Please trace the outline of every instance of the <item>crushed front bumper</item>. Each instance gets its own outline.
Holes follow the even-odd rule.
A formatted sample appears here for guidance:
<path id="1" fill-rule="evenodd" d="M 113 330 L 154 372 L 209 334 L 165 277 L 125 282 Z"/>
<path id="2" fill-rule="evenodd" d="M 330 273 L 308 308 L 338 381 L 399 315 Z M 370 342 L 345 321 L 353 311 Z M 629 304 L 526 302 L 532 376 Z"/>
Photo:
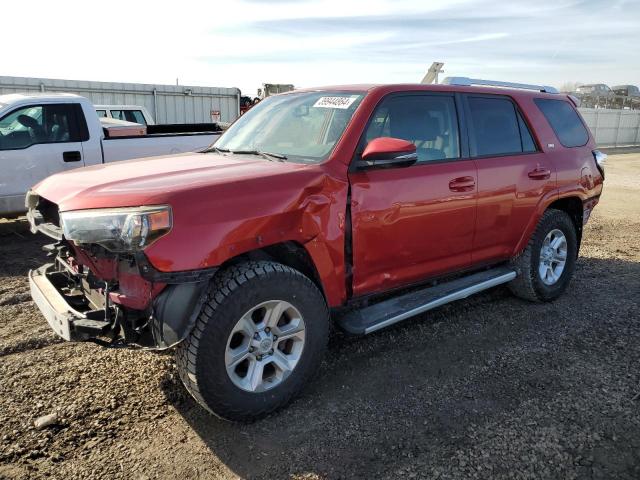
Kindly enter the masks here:
<path id="1" fill-rule="evenodd" d="M 168 285 L 154 298 L 150 308 L 143 310 L 135 310 L 109 301 L 110 294 L 102 288 L 94 288 L 86 281 L 86 277 L 75 273 L 64 260 L 58 257 L 54 263 L 50 263 L 29 272 L 29 281 L 32 298 L 55 333 L 67 341 L 92 341 L 108 347 L 139 347 L 158 350 L 169 348 L 181 342 L 191 331 L 205 299 L 209 279 Z"/>
<path id="2" fill-rule="evenodd" d="M 70 308 L 64 299 L 46 277 L 46 270 L 54 265 L 48 264 L 40 268 L 29 272 L 29 280 L 31 295 L 37 306 L 51 327 L 59 336 L 68 341 L 72 340 L 71 332 L 73 319 L 82 318 L 80 313 Z"/>
<path id="3" fill-rule="evenodd" d="M 81 341 L 86 340 L 92 336 L 107 333 L 111 323 L 105 320 L 106 309 L 87 309 L 80 311 L 72 307 L 51 278 L 62 273 L 57 271 L 54 264 L 50 263 L 29 272 L 29 284 L 32 298 L 55 333 L 67 341 Z"/>

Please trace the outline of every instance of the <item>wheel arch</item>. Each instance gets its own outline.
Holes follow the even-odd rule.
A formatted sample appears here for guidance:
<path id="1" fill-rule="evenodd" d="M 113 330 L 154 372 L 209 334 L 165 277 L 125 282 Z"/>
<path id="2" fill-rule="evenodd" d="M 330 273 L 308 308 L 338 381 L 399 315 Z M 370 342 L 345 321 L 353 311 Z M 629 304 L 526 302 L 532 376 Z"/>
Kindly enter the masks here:
<path id="1" fill-rule="evenodd" d="M 581 242 L 583 225 L 582 221 L 583 217 L 583 203 L 581 198 L 577 196 L 570 196 L 558 198 L 556 194 L 555 198 L 548 198 L 547 201 L 541 203 L 526 229 L 512 254 L 515 257 L 524 251 L 540 220 L 546 211 L 553 209 L 563 211 L 569 215 L 576 230 L 577 242 L 577 252 L 579 252 Z"/>
<path id="2" fill-rule="evenodd" d="M 339 302 L 334 286 L 336 280 L 325 270 L 322 274 L 317 265 L 325 259 L 317 258 L 320 254 L 295 241 L 284 241 L 245 252 L 224 262 L 220 267 L 221 268 L 250 260 L 257 261 L 265 260 L 277 262 L 297 270 L 306 276 L 317 286 L 329 305 L 333 305 Z"/>
<path id="3" fill-rule="evenodd" d="M 563 211 L 569 215 L 575 228 L 576 233 L 577 245 L 576 255 L 578 254 L 580 249 L 583 227 L 583 202 L 579 197 L 571 196 L 569 197 L 561 198 L 551 203 L 546 209 L 554 209 Z"/>

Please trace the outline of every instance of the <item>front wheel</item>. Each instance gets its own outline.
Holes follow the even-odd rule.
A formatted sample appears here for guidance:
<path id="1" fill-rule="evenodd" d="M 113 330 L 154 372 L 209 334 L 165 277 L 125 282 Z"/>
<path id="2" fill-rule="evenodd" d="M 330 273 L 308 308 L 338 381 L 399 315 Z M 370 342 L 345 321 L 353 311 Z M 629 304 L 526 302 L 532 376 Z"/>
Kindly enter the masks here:
<path id="1" fill-rule="evenodd" d="M 296 270 L 278 263 L 261 261 L 244 263 L 230 267 L 216 275 L 212 281 L 207 300 L 189 337 L 177 349 L 177 363 L 181 379 L 189 392 L 203 407 L 220 417 L 231 420 L 244 421 L 257 419 L 285 405 L 298 393 L 317 370 L 325 350 L 329 331 L 328 309 L 321 293 L 312 281 Z"/>
<path id="2" fill-rule="evenodd" d="M 509 285 L 510 290 L 517 296 L 532 301 L 551 301 L 559 297 L 566 289 L 573 275 L 577 253 L 577 237 L 575 225 L 567 213 L 560 210 L 551 209 L 546 211 L 540 220 L 536 229 L 524 251 L 511 262 L 513 267 L 518 271 L 518 276 Z"/>

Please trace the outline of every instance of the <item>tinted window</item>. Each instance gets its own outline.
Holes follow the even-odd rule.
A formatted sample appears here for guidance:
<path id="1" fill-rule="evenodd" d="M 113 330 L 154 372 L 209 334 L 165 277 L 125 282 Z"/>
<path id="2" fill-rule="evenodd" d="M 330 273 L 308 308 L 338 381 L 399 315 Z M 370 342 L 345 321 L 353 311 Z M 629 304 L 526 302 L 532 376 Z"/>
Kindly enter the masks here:
<path id="1" fill-rule="evenodd" d="M 73 104 L 54 104 L 50 105 L 29 106 L 16 110 L 4 116 L 0 121 L 0 150 L 6 150 L 23 149 L 35 144 L 75 142 L 80 141 L 77 126 L 75 110 Z"/>
<path id="2" fill-rule="evenodd" d="M 562 100 L 540 99 L 535 99 L 534 101 L 545 117 L 551 126 L 562 145 L 566 147 L 576 147 L 585 145 L 588 142 L 589 136 L 588 132 L 583 124 L 574 108 L 567 102 Z"/>
<path id="3" fill-rule="evenodd" d="M 140 110 L 111 110 L 112 117 L 121 120 L 136 123 L 143 124 L 147 124 L 142 113 Z"/>
<path id="4" fill-rule="evenodd" d="M 394 96 L 386 98 L 375 112 L 365 135 L 366 143 L 377 137 L 392 137 L 406 140 L 415 144 L 419 162 L 447 159 L 459 158 L 460 154 L 458 124 L 454 98 L 449 96 L 431 95 L 412 95 L 408 96 Z"/>
<path id="5" fill-rule="evenodd" d="M 99 118 L 106 118 L 107 116 L 107 115 L 105 110 L 96 110 L 96 112 Z"/>
<path id="6" fill-rule="evenodd" d="M 75 116 L 77 131 L 77 139 L 73 139 L 76 141 L 85 142 L 89 140 L 89 132 L 88 127 L 84 113 L 81 104 L 72 104 L 75 112 Z"/>
<path id="7" fill-rule="evenodd" d="M 128 121 L 145 125 L 146 123 L 144 116 L 140 110 L 132 110 L 126 112 L 126 117 Z"/>
<path id="8" fill-rule="evenodd" d="M 530 152 L 534 152 L 537 150 L 533 139 L 529 129 L 519 112 L 517 115 L 521 138 L 523 152 L 529 153 Z"/>
<path id="9" fill-rule="evenodd" d="M 472 141 L 472 154 L 479 156 L 502 155 L 522 152 L 522 142 L 515 108 L 510 99 L 502 98 L 470 97 L 468 101 L 470 113 L 470 121 L 472 125 L 475 139 L 475 145 Z"/>
<path id="10" fill-rule="evenodd" d="M 126 121 L 125 115 L 123 110 L 111 110 L 111 116 L 116 119 Z"/>

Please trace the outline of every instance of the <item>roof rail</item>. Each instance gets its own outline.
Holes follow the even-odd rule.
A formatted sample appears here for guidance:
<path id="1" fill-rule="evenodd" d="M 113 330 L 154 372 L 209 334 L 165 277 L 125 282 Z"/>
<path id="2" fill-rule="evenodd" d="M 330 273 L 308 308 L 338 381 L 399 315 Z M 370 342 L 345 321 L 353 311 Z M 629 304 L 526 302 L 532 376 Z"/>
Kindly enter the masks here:
<path id="1" fill-rule="evenodd" d="M 476 79 L 465 77 L 446 77 L 442 83 L 449 85 L 470 86 L 474 85 L 520 89 L 538 91 L 548 93 L 559 93 L 555 87 L 547 86 L 498 81 L 490 80 Z"/>

